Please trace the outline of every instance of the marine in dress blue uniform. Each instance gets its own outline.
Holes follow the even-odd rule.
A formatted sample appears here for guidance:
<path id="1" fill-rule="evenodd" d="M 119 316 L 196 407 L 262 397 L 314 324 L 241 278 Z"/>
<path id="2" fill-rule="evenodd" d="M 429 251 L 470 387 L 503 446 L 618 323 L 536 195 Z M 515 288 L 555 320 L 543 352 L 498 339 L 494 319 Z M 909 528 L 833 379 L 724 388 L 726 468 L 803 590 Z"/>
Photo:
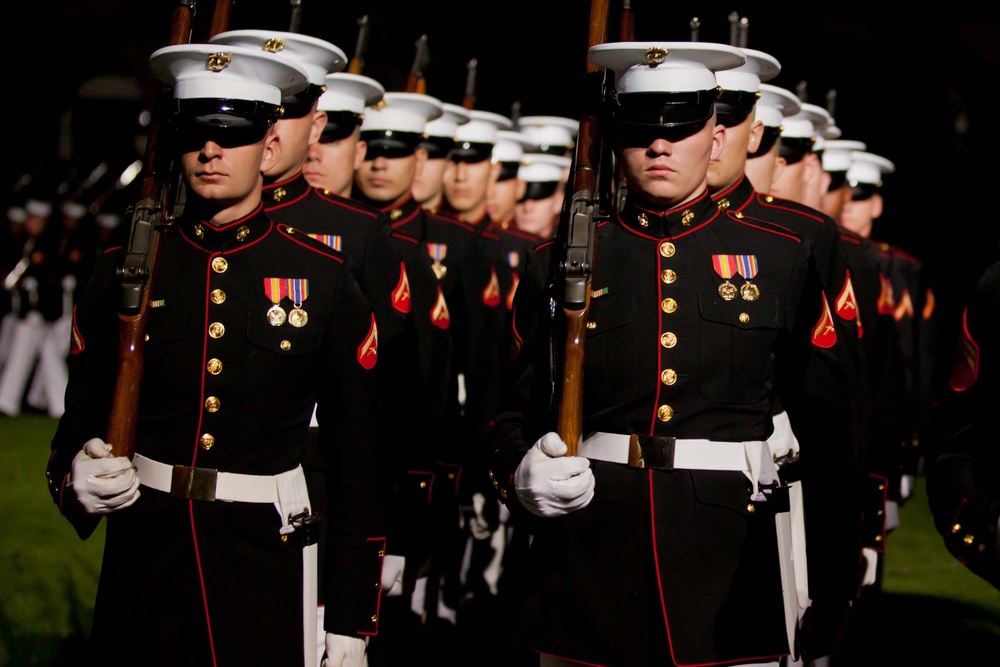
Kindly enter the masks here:
<path id="1" fill-rule="evenodd" d="M 598 225 L 585 347 L 581 457 L 590 458 L 586 474 L 573 465 L 574 476 L 593 474 L 592 499 L 582 489 L 581 506 L 557 507 L 546 516 L 523 472 L 538 461 L 555 424 L 551 349 L 561 349 L 557 294 L 548 287 L 557 248 L 545 243 L 532 254 L 515 299 L 515 341 L 519 349 L 495 429 L 494 483 L 510 510 L 529 524 L 533 538 L 514 594 L 519 604 L 512 638 L 537 652 L 574 662 L 605 665 L 776 663 L 789 652 L 775 523 L 782 493 L 767 442 L 775 394 L 779 394 L 797 432 L 809 433 L 805 367 L 816 346 L 824 343 L 821 276 L 814 270 L 810 242 L 742 211 L 720 210 L 702 184 L 673 206 L 653 203 L 635 181 L 620 212 Z M 591 50 L 591 61 L 615 69 L 617 93 L 611 115 L 616 144 L 652 152 L 656 142 L 680 141 L 712 123 L 717 92 L 714 72 L 743 65 L 746 56 L 738 49 L 719 44 L 643 42 L 599 45 Z M 641 461 L 627 454 L 641 448 Z M 727 449 L 735 460 L 721 463 Z M 835 423 L 833 411 L 822 423 Z"/>
<path id="2" fill-rule="evenodd" d="M 108 511 L 105 550 L 94 615 L 91 650 L 101 664 L 316 664 L 315 603 L 309 604 L 316 582 L 310 581 L 311 519 L 328 520 L 325 599 L 337 602 L 324 620 L 328 647 L 346 640 L 355 650 L 377 632 L 384 536 L 379 525 L 375 447 L 376 407 L 374 385 L 378 329 L 370 304 L 350 272 L 346 257 L 293 228 L 273 222 L 262 210 L 259 181 L 244 201 L 255 208 L 233 220 L 208 222 L 226 207 L 189 193 L 182 214 L 159 234 L 159 271 L 149 288 L 143 377 L 137 418 L 134 460 L 117 471 L 142 486 L 118 489 L 118 511 Z M 198 154 L 270 140 L 282 96 L 305 86 L 306 72 L 290 61 L 240 47 L 200 44 L 165 47 L 151 55 L 151 69 L 159 80 L 173 87 L 175 107 L 168 127 L 178 155 Z M 119 278 L 124 251 L 120 247 L 103 254 L 76 312 L 66 410 L 55 435 L 46 475 L 53 500 L 83 538 L 90 536 L 105 512 L 82 512 L 77 460 L 105 435 L 116 377 Z M 331 491 L 324 507 L 310 505 L 301 467 L 314 406 L 318 406 L 319 447 L 328 464 Z"/>

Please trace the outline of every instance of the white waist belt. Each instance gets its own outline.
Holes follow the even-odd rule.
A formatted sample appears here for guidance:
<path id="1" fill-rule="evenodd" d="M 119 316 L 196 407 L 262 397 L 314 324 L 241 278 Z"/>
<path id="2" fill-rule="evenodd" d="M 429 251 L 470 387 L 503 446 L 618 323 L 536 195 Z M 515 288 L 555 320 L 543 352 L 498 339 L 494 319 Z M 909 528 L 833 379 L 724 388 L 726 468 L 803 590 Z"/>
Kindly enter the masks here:
<path id="1" fill-rule="evenodd" d="M 278 483 L 282 475 L 293 474 L 297 471 L 289 471 L 280 475 L 254 475 L 220 472 L 213 469 L 164 464 L 137 454 L 132 458 L 141 484 L 183 498 L 201 500 L 213 500 L 258 503 L 277 503 L 279 499 Z"/>
<path id="2" fill-rule="evenodd" d="M 673 439 L 673 450 L 672 468 L 679 469 L 741 471 L 747 472 L 751 470 L 744 442 L 734 442 L 712 441 L 705 439 Z M 594 432 L 584 439 L 579 448 L 579 455 L 593 459 L 625 464 L 629 464 L 630 435 L 601 432 Z"/>
<path id="3" fill-rule="evenodd" d="M 752 500 L 766 500 L 766 494 L 761 488 L 778 482 L 778 475 L 767 441 L 726 442 L 703 439 L 679 439 L 671 437 L 630 435 L 601 432 L 594 432 L 582 441 L 578 450 L 578 455 L 589 458 L 633 466 L 668 470 L 677 469 L 725 471 L 742 471 L 754 485 Z"/>

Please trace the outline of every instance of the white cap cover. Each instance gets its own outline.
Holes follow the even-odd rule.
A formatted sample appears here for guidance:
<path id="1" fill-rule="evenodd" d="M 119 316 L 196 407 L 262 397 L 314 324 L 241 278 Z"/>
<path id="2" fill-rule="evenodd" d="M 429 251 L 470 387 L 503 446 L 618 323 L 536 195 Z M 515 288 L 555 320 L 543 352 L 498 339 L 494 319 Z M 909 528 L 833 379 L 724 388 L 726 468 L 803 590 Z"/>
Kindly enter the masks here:
<path id="1" fill-rule="evenodd" d="M 326 90 L 319 98 L 317 108 L 324 111 L 347 111 L 359 114 L 363 113 L 366 107 L 376 104 L 383 97 L 385 90 L 381 83 L 369 77 L 345 72 L 338 72 L 327 75 L 325 82 Z"/>
<path id="2" fill-rule="evenodd" d="M 324 86 L 327 74 L 343 70 L 347 62 L 346 54 L 338 47 L 327 41 L 304 34 L 277 31 L 248 29 L 222 32 L 209 39 L 209 43 L 241 46 L 259 50 L 265 53 L 282 55 L 300 64 L 307 74 L 309 83 L 319 86 Z"/>
<path id="3" fill-rule="evenodd" d="M 393 131 L 423 134 L 428 122 L 441 116 L 443 112 L 443 104 L 439 99 L 421 93 L 399 92 L 386 92 L 381 101 L 365 110 L 365 116 L 361 126 L 361 131 Z"/>
<path id="4" fill-rule="evenodd" d="M 848 170 L 846 178 L 852 186 L 859 183 L 881 186 L 883 175 L 894 172 L 895 166 L 890 160 L 878 155 L 863 151 L 854 151 L 851 155 L 851 165 Z"/>
<path id="5" fill-rule="evenodd" d="M 429 136 L 438 137 L 455 138 L 458 127 L 466 123 L 470 120 L 470 111 L 464 107 L 451 103 L 443 103 L 443 114 L 438 118 L 428 123 L 425 128 L 425 134 Z"/>

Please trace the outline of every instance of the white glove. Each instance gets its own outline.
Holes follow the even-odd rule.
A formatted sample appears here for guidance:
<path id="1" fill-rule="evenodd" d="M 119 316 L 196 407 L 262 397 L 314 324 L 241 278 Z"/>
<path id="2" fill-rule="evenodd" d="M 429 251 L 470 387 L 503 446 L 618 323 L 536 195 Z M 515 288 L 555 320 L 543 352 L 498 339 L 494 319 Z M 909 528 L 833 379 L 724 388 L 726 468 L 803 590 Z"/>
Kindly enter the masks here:
<path id="1" fill-rule="evenodd" d="M 139 480 L 136 470 L 128 457 L 111 456 L 111 446 L 99 438 L 94 438 L 87 441 L 72 460 L 69 485 L 87 514 L 101 515 L 127 507 L 136 502 L 140 495 Z"/>
<path id="2" fill-rule="evenodd" d="M 887 533 L 896 529 L 900 525 L 899 506 L 898 501 L 887 500 L 885 506 L 885 530 Z"/>
<path id="3" fill-rule="evenodd" d="M 862 575 L 861 586 L 868 586 L 875 583 L 877 574 L 878 552 L 873 549 L 866 547 L 862 547 L 862 553 L 865 569 Z"/>
<path id="4" fill-rule="evenodd" d="M 469 528 L 472 535 L 475 540 L 483 540 L 489 538 L 491 534 L 489 525 L 483 515 L 486 499 L 483 493 L 473 493 L 472 501 L 473 501 L 474 516 L 469 519 Z"/>
<path id="5" fill-rule="evenodd" d="M 594 496 L 595 480 L 588 458 L 577 456 L 564 456 L 568 449 L 557 433 L 549 432 L 539 439 L 526 454 L 518 466 L 514 479 L 518 499 L 531 513 L 544 518 L 561 516 L 586 507 Z"/>
<path id="6" fill-rule="evenodd" d="M 902 474 L 900 482 L 900 497 L 903 502 L 909 499 L 912 494 L 915 478 L 915 476 L 911 474 Z"/>
<path id="7" fill-rule="evenodd" d="M 403 582 L 403 575 L 405 563 L 405 557 L 397 555 L 387 555 L 384 556 L 381 574 L 381 587 L 384 594 L 391 596 L 402 594 Z"/>
<path id="8" fill-rule="evenodd" d="M 773 429 L 772 435 L 767 440 L 769 448 L 775 458 L 785 457 L 796 458 L 800 450 L 800 446 L 796 436 L 792 430 L 789 418 L 786 411 L 772 415 Z"/>
<path id="9" fill-rule="evenodd" d="M 367 645 L 366 640 L 358 637 L 326 633 L 326 653 L 320 667 L 363 667 Z"/>

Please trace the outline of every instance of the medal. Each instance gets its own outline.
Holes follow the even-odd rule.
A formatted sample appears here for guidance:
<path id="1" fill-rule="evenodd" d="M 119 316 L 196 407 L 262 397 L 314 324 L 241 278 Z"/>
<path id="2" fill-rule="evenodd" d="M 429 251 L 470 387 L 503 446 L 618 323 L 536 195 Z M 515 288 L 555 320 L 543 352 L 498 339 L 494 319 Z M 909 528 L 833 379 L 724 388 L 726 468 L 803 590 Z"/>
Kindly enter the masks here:
<path id="1" fill-rule="evenodd" d="M 266 316 L 269 323 L 273 326 L 281 326 L 286 320 L 286 313 L 279 305 L 275 304 L 267 311 Z"/>
<path id="2" fill-rule="evenodd" d="M 757 275 L 758 269 L 757 261 L 755 255 L 737 255 L 738 270 L 740 274 L 747 282 L 741 287 L 740 292 L 742 298 L 746 301 L 754 301 L 760 297 L 760 290 L 751 280 Z"/>
<path id="3" fill-rule="evenodd" d="M 267 321 L 273 326 L 281 326 L 286 320 L 286 314 L 279 304 L 282 299 L 287 295 L 287 281 L 282 279 L 274 278 L 263 278 L 264 292 L 273 305 L 266 313 Z"/>
<path id="4" fill-rule="evenodd" d="M 738 290 L 729 280 L 736 272 L 736 257 L 733 255 L 713 255 L 712 258 L 714 270 L 725 281 L 718 287 L 718 293 L 724 300 L 729 301 L 734 299 Z"/>
<path id="5" fill-rule="evenodd" d="M 302 304 L 308 295 L 308 279 L 288 279 L 288 293 L 293 302 L 293 307 L 288 316 L 288 320 L 291 325 L 298 328 L 302 327 L 308 322 L 308 313 L 302 308 Z"/>
<path id="6" fill-rule="evenodd" d="M 433 261 L 432 268 L 438 280 L 442 280 L 447 271 L 447 267 L 443 263 L 447 253 L 447 244 L 427 243 L 428 252 Z"/>
<path id="7" fill-rule="evenodd" d="M 296 306 L 288 313 L 288 320 L 291 325 L 295 327 L 302 327 L 308 322 L 308 313 L 300 307 Z"/>

